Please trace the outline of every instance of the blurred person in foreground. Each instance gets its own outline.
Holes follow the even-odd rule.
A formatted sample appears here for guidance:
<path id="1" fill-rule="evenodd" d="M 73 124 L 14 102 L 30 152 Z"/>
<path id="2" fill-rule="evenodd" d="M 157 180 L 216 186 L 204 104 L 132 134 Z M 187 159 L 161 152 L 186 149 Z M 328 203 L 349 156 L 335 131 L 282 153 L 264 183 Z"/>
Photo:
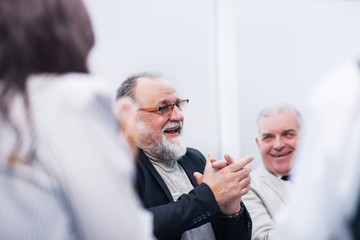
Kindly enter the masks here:
<path id="1" fill-rule="evenodd" d="M 294 190 L 287 205 L 276 220 L 278 227 L 276 232 L 276 239 L 283 240 L 338 240 L 360 239 L 359 197 L 360 187 L 360 75 L 359 62 L 349 62 L 340 66 L 326 76 L 313 91 L 307 101 L 307 115 L 309 116 L 306 134 L 301 142 L 296 162 L 293 169 Z"/>
<path id="2" fill-rule="evenodd" d="M 182 110 L 189 100 L 179 98 L 175 89 L 170 83 L 159 75 L 150 73 L 138 73 L 125 80 L 118 89 L 117 97 L 130 96 L 138 106 L 137 125 L 138 138 L 137 145 L 140 149 L 138 157 L 138 164 L 137 189 L 144 206 L 154 214 L 154 231 L 157 238 L 166 240 L 177 239 L 187 240 L 212 239 L 251 239 L 251 219 L 244 205 L 241 201 L 241 197 L 248 192 L 250 180 L 249 176 L 250 168 L 247 164 L 251 161 L 252 157 L 245 157 L 235 162 L 226 154 L 225 159 L 229 166 L 221 166 L 211 164 L 215 159 L 211 154 L 207 161 L 198 150 L 191 148 L 186 148 L 182 138 L 184 116 Z"/>
<path id="3" fill-rule="evenodd" d="M 112 89 L 103 81 L 88 74 L 86 63 L 87 56 L 94 43 L 93 31 L 88 14 L 81 0 L 0 0 L 0 232 L 3 239 L 153 239 L 151 215 L 143 208 L 133 188 L 134 168 L 129 144 L 119 139 L 117 122 L 113 116 Z M 130 132 L 131 121 L 135 121 L 135 108 L 126 100 L 121 100 L 116 107 L 120 123 L 124 125 L 126 132 Z"/>
<path id="4" fill-rule="evenodd" d="M 262 159 L 263 165 L 256 170 L 251 175 L 251 184 L 250 191 L 242 198 L 247 207 L 253 222 L 253 229 L 252 238 L 264 240 L 267 239 L 273 239 L 274 221 L 274 217 L 287 203 L 288 198 L 291 193 L 293 185 L 289 180 L 295 152 L 302 123 L 302 118 L 298 110 L 291 106 L 283 104 L 265 108 L 260 112 L 257 120 L 258 132 L 258 136 L 256 140 Z"/>

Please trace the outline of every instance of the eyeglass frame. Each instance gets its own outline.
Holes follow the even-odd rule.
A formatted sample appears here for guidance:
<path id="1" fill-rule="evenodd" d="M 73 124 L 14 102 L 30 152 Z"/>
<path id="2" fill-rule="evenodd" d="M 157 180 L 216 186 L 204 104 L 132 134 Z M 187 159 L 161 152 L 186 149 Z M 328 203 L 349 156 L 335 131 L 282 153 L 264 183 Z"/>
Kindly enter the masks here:
<path id="1" fill-rule="evenodd" d="M 173 111 L 175 106 L 182 112 L 180 104 L 186 102 L 187 105 L 189 103 L 189 99 L 182 99 L 184 100 L 179 100 L 176 102 L 171 104 L 167 104 L 156 108 L 138 108 L 139 111 L 154 112 L 158 112 L 162 114 L 163 115 L 170 115 Z M 165 112 L 161 112 L 166 109 L 168 110 Z M 171 107 L 171 112 L 170 110 Z"/>

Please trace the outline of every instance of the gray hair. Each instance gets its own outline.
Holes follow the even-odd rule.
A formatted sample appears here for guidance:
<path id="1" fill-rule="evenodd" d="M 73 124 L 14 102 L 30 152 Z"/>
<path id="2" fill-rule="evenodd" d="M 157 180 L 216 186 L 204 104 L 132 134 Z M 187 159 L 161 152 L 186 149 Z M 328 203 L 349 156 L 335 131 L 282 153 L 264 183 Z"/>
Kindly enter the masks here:
<path id="1" fill-rule="evenodd" d="M 258 131 L 260 131 L 260 121 L 262 118 L 274 115 L 278 113 L 288 113 L 293 114 L 296 118 L 298 128 L 301 129 L 301 128 L 303 124 L 303 119 L 300 112 L 297 109 L 290 105 L 286 104 L 277 104 L 277 105 L 269 107 L 263 108 L 260 112 L 257 118 L 257 123 Z"/>
<path id="2" fill-rule="evenodd" d="M 134 90 L 137 83 L 138 79 L 143 78 L 148 78 L 153 79 L 162 78 L 162 76 L 160 74 L 151 72 L 141 72 L 129 76 L 125 81 L 123 81 L 117 90 L 116 95 L 116 100 L 123 96 L 127 96 L 129 97 L 136 102 L 135 94 Z"/>

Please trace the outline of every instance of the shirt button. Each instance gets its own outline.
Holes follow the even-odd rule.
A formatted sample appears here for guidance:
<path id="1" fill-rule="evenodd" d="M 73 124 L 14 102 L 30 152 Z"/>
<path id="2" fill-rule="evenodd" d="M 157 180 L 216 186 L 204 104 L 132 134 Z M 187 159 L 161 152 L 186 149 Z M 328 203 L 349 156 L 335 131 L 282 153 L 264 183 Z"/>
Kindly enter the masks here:
<path id="1" fill-rule="evenodd" d="M 204 221 L 206 218 L 206 216 L 204 212 L 201 216 Z"/>
<path id="2" fill-rule="evenodd" d="M 210 215 L 210 211 L 206 211 L 206 213 L 205 213 L 208 218 Z"/>
<path id="3" fill-rule="evenodd" d="M 198 216 L 197 219 L 198 223 L 199 222 L 202 220 L 201 216 Z"/>
<path id="4" fill-rule="evenodd" d="M 195 217 L 193 220 L 193 224 L 196 224 L 197 223 L 197 219 Z"/>

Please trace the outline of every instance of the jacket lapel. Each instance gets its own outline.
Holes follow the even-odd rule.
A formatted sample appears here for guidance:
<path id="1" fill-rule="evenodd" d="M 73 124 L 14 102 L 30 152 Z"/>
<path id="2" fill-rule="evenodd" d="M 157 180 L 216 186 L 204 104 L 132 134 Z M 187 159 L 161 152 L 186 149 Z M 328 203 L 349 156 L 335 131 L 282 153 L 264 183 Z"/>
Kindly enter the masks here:
<path id="1" fill-rule="evenodd" d="M 197 171 L 195 167 L 192 163 L 192 162 L 187 155 L 186 153 L 183 157 L 178 160 L 179 164 L 182 166 L 190 181 L 194 187 L 198 185 L 196 179 L 193 175 L 194 172 Z"/>
<path id="2" fill-rule="evenodd" d="M 286 196 L 288 196 L 288 193 L 286 189 L 282 183 L 280 179 L 276 178 L 278 177 L 276 176 L 271 173 L 265 168 L 263 168 L 262 171 L 262 176 L 264 177 L 265 181 L 264 181 L 267 186 L 274 191 L 285 204 L 286 202 Z"/>
<path id="3" fill-rule="evenodd" d="M 173 198 L 169 190 L 164 181 L 153 165 L 150 161 L 148 157 L 146 156 L 142 150 L 140 150 L 139 153 L 138 158 L 140 162 L 140 164 L 142 164 L 148 169 L 151 174 L 155 179 L 159 185 L 160 187 L 167 197 L 169 201 L 173 201 Z"/>

